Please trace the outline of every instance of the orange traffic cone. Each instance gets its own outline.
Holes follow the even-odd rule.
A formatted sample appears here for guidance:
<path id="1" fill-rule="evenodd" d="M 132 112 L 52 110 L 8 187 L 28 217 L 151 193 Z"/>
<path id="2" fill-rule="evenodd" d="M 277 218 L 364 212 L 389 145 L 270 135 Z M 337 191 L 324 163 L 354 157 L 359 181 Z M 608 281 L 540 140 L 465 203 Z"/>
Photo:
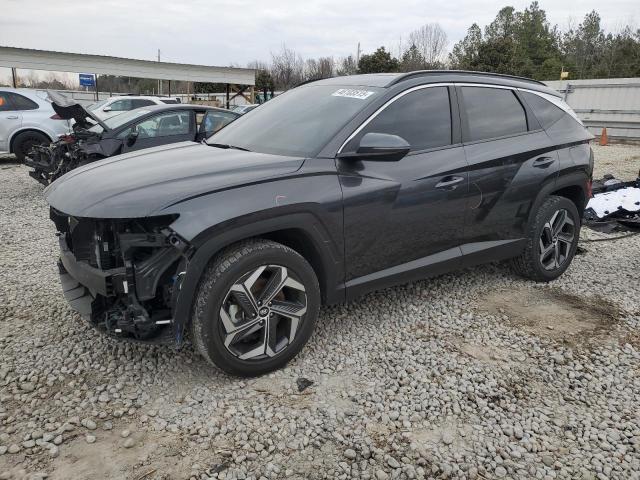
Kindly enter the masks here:
<path id="1" fill-rule="evenodd" d="M 601 137 L 600 135 L 600 140 L 599 144 L 602 146 L 606 146 L 608 143 L 608 139 L 607 130 L 605 126 L 602 130 Z"/>

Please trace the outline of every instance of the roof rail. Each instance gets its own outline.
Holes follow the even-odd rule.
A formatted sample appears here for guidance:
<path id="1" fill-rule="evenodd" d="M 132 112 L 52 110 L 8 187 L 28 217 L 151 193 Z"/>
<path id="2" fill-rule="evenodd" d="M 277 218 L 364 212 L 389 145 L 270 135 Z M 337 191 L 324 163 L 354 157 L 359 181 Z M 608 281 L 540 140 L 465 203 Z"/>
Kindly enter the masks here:
<path id="1" fill-rule="evenodd" d="M 393 85 L 411 78 L 422 76 L 437 74 L 463 74 L 501 78 L 524 81 L 541 85 L 546 86 L 543 82 L 525 77 L 503 74 L 487 72 L 460 70 L 421 70 L 406 73 L 395 78 L 389 85 Z"/>

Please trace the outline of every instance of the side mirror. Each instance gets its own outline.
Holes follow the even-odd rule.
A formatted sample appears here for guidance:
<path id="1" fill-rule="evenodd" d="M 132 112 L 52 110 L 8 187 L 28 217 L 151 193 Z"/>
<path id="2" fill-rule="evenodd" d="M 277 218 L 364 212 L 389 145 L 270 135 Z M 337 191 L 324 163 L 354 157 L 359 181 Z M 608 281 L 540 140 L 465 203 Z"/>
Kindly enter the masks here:
<path id="1" fill-rule="evenodd" d="M 345 159 L 352 158 L 360 160 L 381 161 L 398 161 L 408 154 L 411 150 L 411 146 L 406 140 L 401 137 L 396 135 L 370 132 L 364 135 L 361 139 L 358 147 L 355 153 L 350 153 L 340 154 L 339 157 Z"/>
<path id="2" fill-rule="evenodd" d="M 136 143 L 139 133 L 136 129 L 132 129 L 130 133 L 127 135 L 126 140 L 127 146 L 131 147 L 132 146 Z"/>
<path id="3" fill-rule="evenodd" d="M 112 108 L 110 106 L 106 106 L 103 108 L 103 112 L 108 112 L 112 111 Z"/>

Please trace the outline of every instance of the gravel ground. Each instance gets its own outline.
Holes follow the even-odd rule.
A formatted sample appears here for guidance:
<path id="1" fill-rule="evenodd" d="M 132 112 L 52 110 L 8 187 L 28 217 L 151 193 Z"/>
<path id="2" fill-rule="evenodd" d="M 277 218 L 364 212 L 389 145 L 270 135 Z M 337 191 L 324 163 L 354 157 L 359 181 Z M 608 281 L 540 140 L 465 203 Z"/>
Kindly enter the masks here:
<path id="1" fill-rule="evenodd" d="M 25 167 L 0 161 L 0 414 L 0 479 L 129 479 L 133 480 L 235 478 L 359 478 L 380 480 L 394 478 L 493 478 L 640 479 L 640 298 L 637 278 L 640 267 L 640 235 L 611 242 L 582 243 L 583 250 L 563 277 L 552 284 L 536 284 L 516 278 L 504 264 L 484 266 L 371 294 L 352 304 L 322 309 L 316 332 L 300 356 L 284 369 L 259 379 L 241 380 L 225 376 L 207 366 L 189 346 L 181 350 L 116 343 L 89 329 L 62 299 L 55 267 L 57 244 L 39 184 L 27 176 Z M 637 167 L 640 148 L 608 147 L 596 149 L 597 169 L 628 177 Z M 598 239 L 604 235 L 585 231 L 584 239 Z"/>

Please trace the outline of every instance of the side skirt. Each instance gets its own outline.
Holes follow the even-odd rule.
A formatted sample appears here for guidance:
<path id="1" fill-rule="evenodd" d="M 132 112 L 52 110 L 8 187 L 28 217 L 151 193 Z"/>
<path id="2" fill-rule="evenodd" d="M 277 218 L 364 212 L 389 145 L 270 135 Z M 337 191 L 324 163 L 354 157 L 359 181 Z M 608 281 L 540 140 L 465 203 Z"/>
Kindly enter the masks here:
<path id="1" fill-rule="evenodd" d="M 369 292 L 422 279 L 438 276 L 458 269 L 506 259 L 519 255 L 525 247 L 526 239 L 519 239 L 477 242 L 466 244 L 415 260 L 350 280 L 344 285 L 347 302 Z"/>

